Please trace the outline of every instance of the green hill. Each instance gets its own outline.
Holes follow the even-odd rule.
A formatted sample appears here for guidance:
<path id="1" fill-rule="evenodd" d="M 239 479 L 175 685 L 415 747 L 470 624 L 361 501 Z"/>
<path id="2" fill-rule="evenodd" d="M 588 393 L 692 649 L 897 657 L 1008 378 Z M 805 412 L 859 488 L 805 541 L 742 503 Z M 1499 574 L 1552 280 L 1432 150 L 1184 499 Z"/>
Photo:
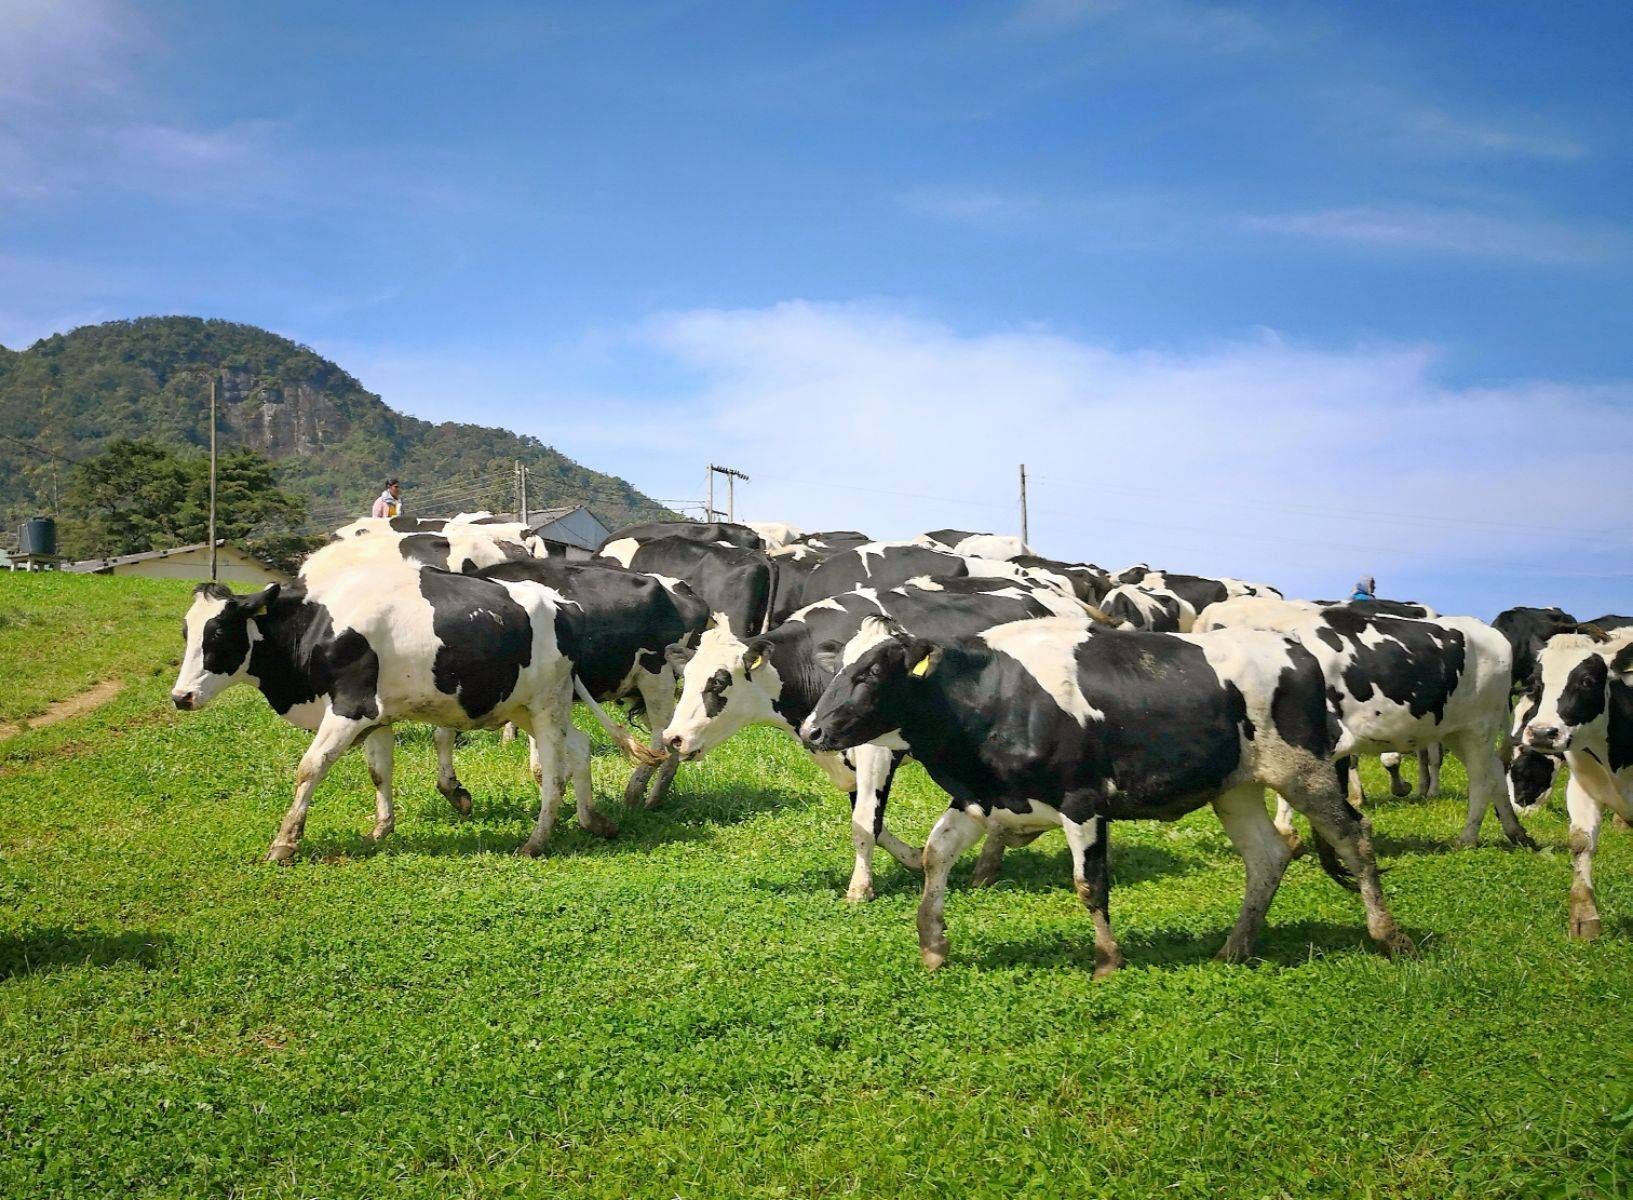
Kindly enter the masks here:
<path id="1" fill-rule="evenodd" d="M 217 377 L 220 444 L 255 449 L 278 463 L 282 486 L 309 498 L 313 525 L 322 529 L 366 510 L 386 473 L 401 476 L 411 511 L 429 515 L 479 507 L 510 509 L 514 460 L 530 467 L 529 503 L 534 509 L 554 502 L 583 501 L 611 526 L 672 514 L 621 479 L 588 469 L 534 438 L 495 428 L 454 422 L 432 423 L 396 412 L 342 368 L 291 340 L 249 325 L 178 316 L 141 318 L 89 326 L 43 339 L 22 352 L 0 348 L 0 513 L 9 532 L 24 515 L 52 511 L 54 487 L 66 486 L 66 463 L 98 453 L 114 437 L 148 438 L 180 449 L 207 447 L 209 378 Z"/>

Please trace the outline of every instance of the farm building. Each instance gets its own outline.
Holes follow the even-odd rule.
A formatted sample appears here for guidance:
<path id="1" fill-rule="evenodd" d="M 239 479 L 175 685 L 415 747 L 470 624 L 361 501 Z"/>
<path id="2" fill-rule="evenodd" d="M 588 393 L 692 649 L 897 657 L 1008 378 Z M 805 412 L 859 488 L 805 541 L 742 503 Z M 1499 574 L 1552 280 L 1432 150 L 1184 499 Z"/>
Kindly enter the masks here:
<path id="1" fill-rule="evenodd" d="M 563 505 L 528 514 L 533 532 L 546 543 L 552 557 L 560 556 L 572 560 L 586 560 L 591 558 L 611 531 L 587 508 L 581 505 Z"/>
<path id="2" fill-rule="evenodd" d="M 209 543 L 197 543 L 173 548 L 77 562 L 65 565 L 63 569 L 76 573 L 202 580 L 210 577 Z M 217 544 L 217 572 L 220 582 L 262 585 L 273 582 L 288 582 L 288 575 L 223 539 Z"/>

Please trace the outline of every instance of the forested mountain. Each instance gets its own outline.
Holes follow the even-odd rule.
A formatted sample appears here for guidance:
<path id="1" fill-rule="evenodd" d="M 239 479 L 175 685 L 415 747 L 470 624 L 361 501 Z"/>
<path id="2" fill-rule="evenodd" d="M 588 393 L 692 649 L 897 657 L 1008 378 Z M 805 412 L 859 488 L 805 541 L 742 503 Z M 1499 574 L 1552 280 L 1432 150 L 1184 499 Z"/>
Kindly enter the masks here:
<path id="1" fill-rule="evenodd" d="M 281 486 L 308 499 L 313 526 L 324 526 L 366 511 L 387 473 L 401 476 L 410 511 L 433 514 L 478 507 L 510 509 L 514 459 L 530 466 L 529 503 L 531 509 L 562 501 L 583 501 L 611 526 L 672 514 L 620 479 L 585 468 L 535 439 L 496 428 L 451 422 L 435 424 L 396 412 L 337 365 L 288 339 L 253 326 L 191 317 L 151 317 L 87 326 L 42 340 L 22 352 L 0 348 L 0 512 L 9 531 L 27 514 L 52 512 L 53 489 L 66 490 L 68 463 L 96 454 L 115 438 L 141 438 L 200 453 L 208 444 L 209 377 L 217 377 L 220 445 L 254 448 L 276 462 Z"/>

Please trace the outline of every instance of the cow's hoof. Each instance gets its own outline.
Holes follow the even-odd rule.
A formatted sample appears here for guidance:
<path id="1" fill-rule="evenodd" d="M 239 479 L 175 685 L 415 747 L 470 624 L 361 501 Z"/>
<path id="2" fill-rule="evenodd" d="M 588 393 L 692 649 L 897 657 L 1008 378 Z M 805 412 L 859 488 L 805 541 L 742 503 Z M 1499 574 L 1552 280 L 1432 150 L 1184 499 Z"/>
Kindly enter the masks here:
<path id="1" fill-rule="evenodd" d="M 370 840 L 378 842 L 390 835 L 394 830 L 394 823 L 389 822 L 385 823 L 378 823 L 369 834 Z"/>
<path id="2" fill-rule="evenodd" d="M 296 850 L 295 845 L 274 842 L 269 848 L 265 861 L 280 865 L 287 865 L 293 860 Z"/>
<path id="3" fill-rule="evenodd" d="M 1411 938 L 1403 932 L 1397 929 L 1378 939 L 1378 947 L 1390 959 L 1415 958 L 1419 956 L 1418 948 Z"/>
<path id="4" fill-rule="evenodd" d="M 537 858 L 545 854 L 546 846 L 529 841 L 518 847 L 514 853 L 517 857 Z"/>
<path id="5" fill-rule="evenodd" d="M 921 945 L 921 959 L 925 968 L 933 973 L 944 965 L 948 957 L 949 947 L 948 942 L 944 939 L 937 943 Z"/>
<path id="6" fill-rule="evenodd" d="M 1573 915 L 1570 920 L 1569 935 L 1572 940 L 1589 941 L 1596 940 L 1600 936 L 1602 929 L 1602 924 L 1599 916 L 1587 917 L 1580 917 Z"/>
<path id="7" fill-rule="evenodd" d="M 581 811 L 578 816 L 578 823 L 585 831 L 597 837 L 605 839 L 612 839 L 618 837 L 619 829 L 616 823 L 598 813 L 593 814 L 587 819 Z"/>
<path id="8" fill-rule="evenodd" d="M 447 797 L 452 807 L 462 816 L 470 816 L 473 806 L 471 794 L 463 787 L 458 787 Z"/>
<path id="9" fill-rule="evenodd" d="M 1633 830 L 1633 822 L 1619 813 L 1614 815 L 1612 822 L 1613 827 L 1621 831 L 1626 831 Z"/>
<path id="10" fill-rule="evenodd" d="M 1479 838 L 1478 834 L 1468 834 L 1466 833 L 1459 836 L 1453 844 L 1453 849 L 1476 849 L 1479 845 Z"/>
<path id="11" fill-rule="evenodd" d="M 1248 962 L 1252 956 L 1252 948 L 1244 945 L 1232 937 L 1227 940 L 1214 957 L 1217 962 L 1240 965 Z"/>
<path id="12" fill-rule="evenodd" d="M 645 804 L 647 800 L 647 788 L 653 772 L 653 768 L 637 767 L 628 779 L 623 795 L 623 802 L 626 807 L 637 807 Z"/>
<path id="13" fill-rule="evenodd" d="M 1403 799 L 1411 795 L 1412 789 L 1411 785 L 1403 780 L 1391 782 L 1390 788 L 1392 796 L 1398 799 Z"/>
<path id="14" fill-rule="evenodd" d="M 1510 843 L 1515 847 L 1535 851 L 1540 849 L 1539 844 L 1530 834 L 1522 829 L 1517 835 L 1509 838 Z"/>
<path id="15" fill-rule="evenodd" d="M 1092 975 L 1092 981 L 1101 981 L 1115 974 L 1124 964 L 1123 957 L 1119 956 L 1097 959 Z"/>
<path id="16" fill-rule="evenodd" d="M 1308 852 L 1308 847 L 1296 832 L 1289 831 L 1285 832 L 1278 830 L 1278 834 L 1287 846 L 1292 860 L 1302 857 Z"/>
<path id="17" fill-rule="evenodd" d="M 847 903 L 854 904 L 861 904 L 871 902 L 875 897 L 874 890 L 870 882 L 859 885 L 852 885 L 847 891 L 844 898 Z"/>
<path id="18" fill-rule="evenodd" d="M 983 888 L 992 886 L 998 881 L 999 875 L 998 870 L 984 871 L 978 871 L 971 874 L 969 881 L 970 888 Z"/>

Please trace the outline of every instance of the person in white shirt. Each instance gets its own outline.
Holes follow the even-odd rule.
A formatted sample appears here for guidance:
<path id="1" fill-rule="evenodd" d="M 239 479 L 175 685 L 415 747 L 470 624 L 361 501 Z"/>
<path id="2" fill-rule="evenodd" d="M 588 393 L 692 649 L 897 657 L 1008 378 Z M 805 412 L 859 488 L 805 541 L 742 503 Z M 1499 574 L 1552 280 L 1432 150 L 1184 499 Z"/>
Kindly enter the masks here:
<path id="1" fill-rule="evenodd" d="M 385 488 L 373 503 L 371 516 L 377 518 L 395 518 L 402 513 L 401 490 L 399 482 L 395 477 L 387 481 Z"/>

